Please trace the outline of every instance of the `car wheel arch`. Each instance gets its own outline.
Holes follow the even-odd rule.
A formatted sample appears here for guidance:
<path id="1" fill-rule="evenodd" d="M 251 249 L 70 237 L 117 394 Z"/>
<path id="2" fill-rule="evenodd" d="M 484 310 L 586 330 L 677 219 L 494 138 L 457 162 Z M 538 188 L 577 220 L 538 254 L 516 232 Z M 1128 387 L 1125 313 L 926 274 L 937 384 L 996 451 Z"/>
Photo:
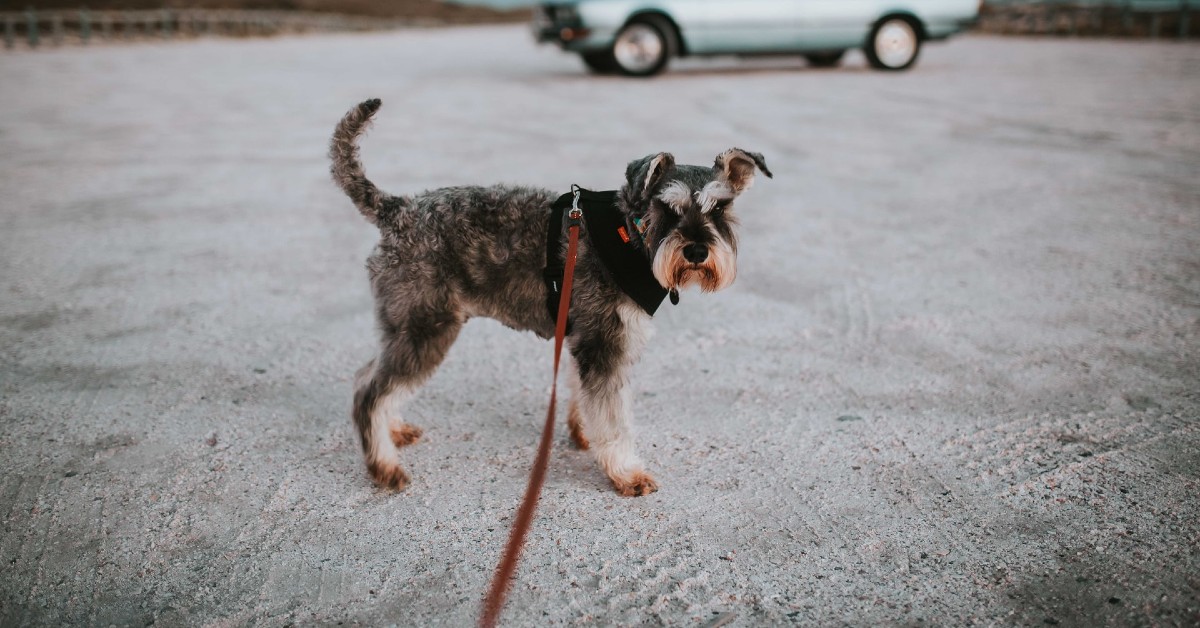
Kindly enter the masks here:
<path id="1" fill-rule="evenodd" d="M 913 27 L 919 40 L 923 42 L 928 40 L 925 24 L 917 15 L 909 11 L 899 10 L 888 12 L 882 15 L 871 24 L 872 31 L 881 24 L 892 19 L 902 19 L 910 23 Z"/>
<path id="2" fill-rule="evenodd" d="M 627 20 L 621 26 L 622 29 L 631 24 L 647 18 L 658 19 L 664 21 L 671 29 L 676 49 L 672 51 L 673 54 L 680 57 L 688 55 L 688 46 L 681 29 L 675 19 L 670 15 L 664 11 L 659 9 L 644 9 L 631 14 Z"/>

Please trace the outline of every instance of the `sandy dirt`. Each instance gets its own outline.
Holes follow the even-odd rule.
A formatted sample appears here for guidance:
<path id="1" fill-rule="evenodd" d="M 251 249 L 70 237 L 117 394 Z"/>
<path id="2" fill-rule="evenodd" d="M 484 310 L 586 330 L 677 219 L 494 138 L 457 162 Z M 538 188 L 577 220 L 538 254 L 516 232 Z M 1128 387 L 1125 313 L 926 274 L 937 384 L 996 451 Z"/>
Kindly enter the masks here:
<path id="1" fill-rule="evenodd" d="M 571 450 L 561 430 L 538 516 L 504 620 L 509 625 L 1194 625 L 1200 623 L 1200 182 L 1200 46 L 1171 43 L 964 38 L 928 47 L 913 73 L 877 74 L 856 54 L 839 70 L 810 70 L 799 60 L 683 62 L 655 81 L 589 77 L 575 58 L 535 45 L 524 27 L 504 26 L 378 34 L 108 46 L 0 54 L 0 625 L 467 625 L 473 621 L 526 479 L 548 392 L 551 344 L 487 321 L 473 321 L 408 412 L 427 437 L 401 454 L 415 481 L 403 494 L 385 494 L 368 482 L 348 416 L 352 373 L 370 357 L 375 335 L 363 262 L 376 236 L 327 177 L 326 138 L 345 109 L 370 96 L 385 102 L 363 150 L 369 176 L 395 193 L 470 182 L 613 188 L 631 159 L 666 149 L 684 163 L 706 164 L 730 145 L 763 152 L 775 173 L 741 197 L 742 242 L 738 283 L 720 295 L 684 293 L 680 306 L 664 306 L 634 382 L 641 450 L 662 489 L 648 498 L 620 498 L 588 455 Z"/>

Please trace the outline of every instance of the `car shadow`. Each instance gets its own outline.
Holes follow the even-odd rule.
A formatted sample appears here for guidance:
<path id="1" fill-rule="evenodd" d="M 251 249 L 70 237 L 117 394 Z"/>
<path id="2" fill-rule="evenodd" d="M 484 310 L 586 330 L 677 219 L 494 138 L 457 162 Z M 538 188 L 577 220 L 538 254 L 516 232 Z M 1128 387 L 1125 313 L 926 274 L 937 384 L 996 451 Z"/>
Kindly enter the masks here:
<path id="1" fill-rule="evenodd" d="M 542 75 L 557 79 L 584 78 L 594 80 L 635 81 L 641 80 L 660 81 L 676 78 L 689 78 L 751 76 L 758 76 L 775 74 L 810 75 L 840 75 L 847 74 L 858 75 L 873 72 L 867 65 L 850 64 L 832 68 L 811 66 L 802 61 L 794 63 L 767 63 L 750 61 L 741 63 L 704 64 L 700 65 L 688 64 L 681 66 L 672 65 L 661 74 L 651 77 L 630 77 L 618 74 L 599 74 L 591 73 L 581 66 L 578 71 L 560 71 Z"/>
<path id="2" fill-rule="evenodd" d="M 851 66 L 830 68 L 814 67 L 802 63 L 795 65 L 698 67 L 671 68 L 656 78 L 669 78 L 674 75 L 683 76 L 722 76 L 745 75 L 784 74 L 841 74 L 852 73 L 857 74 L 869 72 L 870 68 Z"/>

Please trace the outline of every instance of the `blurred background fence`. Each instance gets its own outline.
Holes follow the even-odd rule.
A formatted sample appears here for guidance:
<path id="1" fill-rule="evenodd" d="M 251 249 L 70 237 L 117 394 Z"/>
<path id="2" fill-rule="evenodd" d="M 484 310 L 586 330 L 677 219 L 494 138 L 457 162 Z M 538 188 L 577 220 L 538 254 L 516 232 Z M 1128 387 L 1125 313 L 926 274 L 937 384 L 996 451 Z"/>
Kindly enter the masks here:
<path id="1" fill-rule="evenodd" d="M 402 18 L 288 10 L 200 9 L 169 8 L 132 10 L 39 10 L 31 8 L 26 10 L 0 12 L 5 47 L 74 44 L 142 39 L 165 39 L 205 36 L 266 36 L 289 33 L 378 30 L 446 24 L 444 20 L 409 16 Z M 994 34 L 1171 38 L 1197 38 L 1199 29 L 1193 23 L 1194 5 L 1200 5 L 1200 0 L 986 0 L 976 30 Z M 523 14 L 511 13 L 502 20 L 511 21 Z M 481 21 L 496 21 L 491 15 Z"/>
<path id="2" fill-rule="evenodd" d="M 1193 22 L 1194 5 L 1200 6 L 1200 0 L 1043 0 L 1035 1 L 1013 0 L 988 0 L 984 5 L 977 28 L 981 31 L 1000 34 L 1082 36 L 1195 38 L 1198 30 Z"/>
<path id="3" fill-rule="evenodd" d="M 288 33 L 380 30 L 411 26 L 440 25 L 441 21 L 416 18 L 403 19 L 280 10 L 191 10 L 169 9 L 134 10 L 31 10 L 0 13 L 5 47 L 10 49 L 21 43 L 34 47 L 45 44 L 83 43 L 153 38 L 160 39 L 206 36 L 268 36 Z"/>

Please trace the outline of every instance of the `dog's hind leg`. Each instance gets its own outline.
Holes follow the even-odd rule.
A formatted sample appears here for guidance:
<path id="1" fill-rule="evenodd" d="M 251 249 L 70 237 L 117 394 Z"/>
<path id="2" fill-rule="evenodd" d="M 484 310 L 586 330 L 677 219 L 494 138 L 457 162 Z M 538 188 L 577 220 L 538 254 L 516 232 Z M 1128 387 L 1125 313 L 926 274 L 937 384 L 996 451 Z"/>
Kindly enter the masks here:
<path id="1" fill-rule="evenodd" d="M 409 395 L 403 389 L 396 388 L 376 402 L 378 410 L 386 417 L 391 441 L 397 447 L 401 447 L 415 443 L 423 433 L 419 427 L 404 422 L 400 414 L 400 408 Z M 359 390 L 369 383 L 374 374 L 376 359 L 373 358 L 355 374 L 355 391 Z"/>
<path id="2" fill-rule="evenodd" d="M 384 409 L 394 405 L 395 380 L 377 368 L 378 358 L 364 366 L 357 377 L 352 415 L 360 436 L 369 475 L 380 486 L 397 490 L 404 489 L 410 478 L 400 465 L 396 446 L 391 438 L 389 420 Z"/>
<path id="3" fill-rule="evenodd" d="M 400 465 L 397 447 L 413 443 L 421 434 L 421 429 L 404 423 L 400 412 L 401 406 L 439 366 L 463 325 L 452 314 L 436 315 L 414 312 L 401 327 L 385 328 L 382 350 L 379 357 L 362 369 L 357 377 L 353 416 L 361 438 L 369 475 L 380 486 L 396 490 L 404 489 L 410 478 Z"/>

